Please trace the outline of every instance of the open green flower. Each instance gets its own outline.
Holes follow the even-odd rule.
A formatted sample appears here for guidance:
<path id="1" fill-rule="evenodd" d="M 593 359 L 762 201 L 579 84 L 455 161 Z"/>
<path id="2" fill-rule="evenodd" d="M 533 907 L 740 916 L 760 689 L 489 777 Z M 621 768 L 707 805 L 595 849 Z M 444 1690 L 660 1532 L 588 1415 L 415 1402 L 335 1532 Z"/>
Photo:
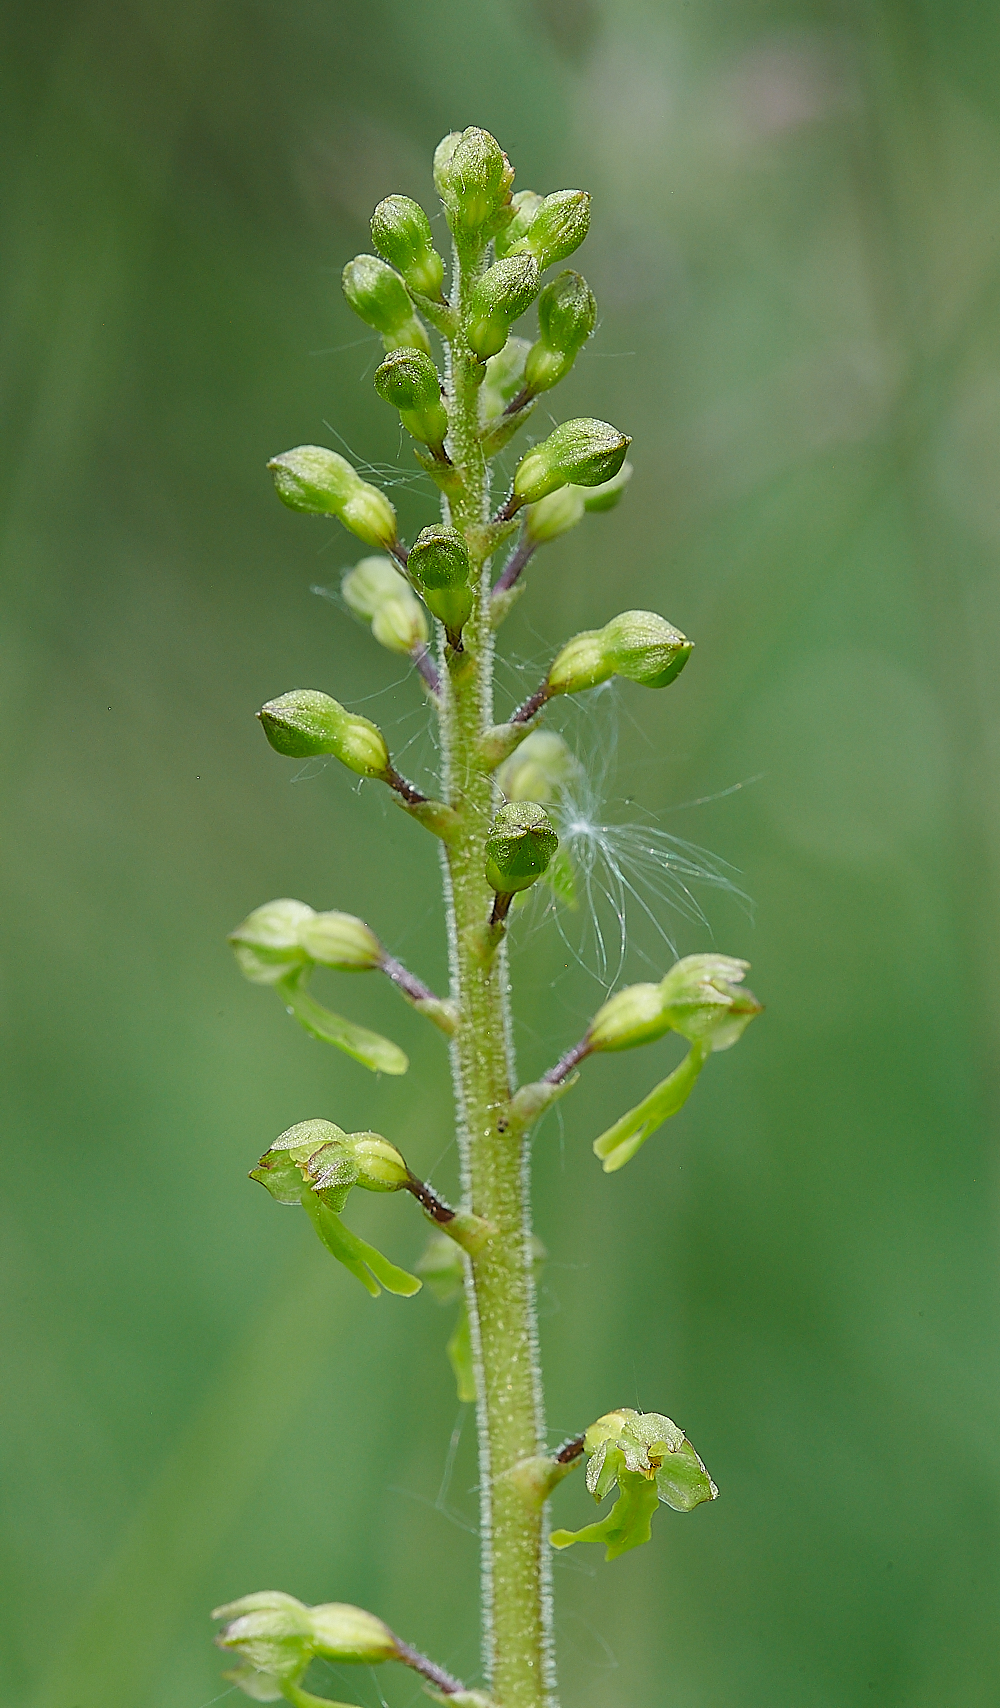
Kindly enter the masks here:
<path id="1" fill-rule="evenodd" d="M 604 1543 L 607 1561 L 650 1539 L 651 1517 L 661 1502 L 678 1511 L 689 1511 L 703 1502 L 716 1499 L 719 1491 L 683 1430 L 662 1414 L 642 1413 L 624 1407 L 597 1420 L 586 1432 L 584 1450 L 588 1454 L 587 1489 L 599 1503 L 617 1484 L 620 1497 L 605 1518 L 576 1532 L 558 1530 L 549 1538 L 555 1548 L 563 1548 L 580 1541 Z"/>

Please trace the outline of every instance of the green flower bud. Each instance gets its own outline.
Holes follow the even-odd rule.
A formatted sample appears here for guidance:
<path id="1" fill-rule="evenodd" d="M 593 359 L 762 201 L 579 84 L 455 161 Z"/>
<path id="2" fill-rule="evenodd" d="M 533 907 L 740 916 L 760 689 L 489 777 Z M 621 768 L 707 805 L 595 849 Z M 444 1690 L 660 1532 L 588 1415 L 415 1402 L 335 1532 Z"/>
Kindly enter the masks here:
<path id="1" fill-rule="evenodd" d="M 582 520 L 585 513 L 584 488 L 570 484 L 559 488 L 525 509 L 525 532 L 533 547 L 549 543 L 574 527 Z"/>
<path id="2" fill-rule="evenodd" d="M 497 237 L 495 244 L 495 252 L 498 259 L 510 254 L 526 235 L 536 214 L 542 205 L 544 198 L 535 192 L 527 190 L 513 194 L 511 203 L 513 216 L 507 226 Z"/>
<path id="3" fill-rule="evenodd" d="M 749 962 L 715 954 L 695 954 L 678 961 L 659 986 L 672 1029 L 692 1042 L 706 1045 L 714 1052 L 724 1051 L 736 1043 L 751 1020 L 762 1011 L 762 1005 L 750 990 L 741 988 Z"/>
<path id="4" fill-rule="evenodd" d="M 483 421 L 488 422 L 501 415 L 507 405 L 522 389 L 525 360 L 531 345 L 527 339 L 511 336 L 501 350 L 487 361 L 484 380 L 480 392 L 480 410 Z"/>
<path id="5" fill-rule="evenodd" d="M 666 686 L 678 676 L 693 649 L 693 643 L 654 612 L 635 611 L 620 614 L 600 630 L 584 631 L 571 639 L 556 657 L 549 672 L 548 687 L 549 694 L 578 692 L 597 685 L 618 675 L 644 686 L 655 688 Z"/>
<path id="6" fill-rule="evenodd" d="M 381 966 L 383 950 L 378 938 L 360 918 L 334 910 L 316 913 L 309 909 L 309 917 L 302 920 L 299 930 L 299 941 L 305 954 L 314 962 L 341 971 L 370 970 Z"/>
<path id="7" fill-rule="evenodd" d="M 420 350 L 401 348 L 391 352 L 377 369 L 374 378 L 375 388 L 381 398 L 399 410 L 403 426 L 421 443 L 437 447 L 441 446 L 448 429 L 447 411 L 442 401 L 439 374 L 429 355 Z"/>
<path id="8" fill-rule="evenodd" d="M 548 195 L 537 209 L 525 234 L 516 245 L 516 249 L 533 255 L 541 271 L 571 254 L 582 244 L 589 230 L 591 197 L 589 193 L 578 190 L 565 190 Z"/>
<path id="9" fill-rule="evenodd" d="M 563 423 L 544 441 L 530 450 L 522 460 L 515 474 L 513 499 L 506 508 L 510 514 L 522 505 L 533 503 L 569 483 L 590 487 L 605 482 L 618 473 L 631 440 L 605 422 L 584 418 Z"/>
<path id="10" fill-rule="evenodd" d="M 374 638 L 390 651 L 405 654 L 427 644 L 429 633 L 425 611 L 406 579 L 387 557 L 371 557 L 362 560 L 342 578 L 341 591 L 348 606 L 355 615 L 370 623 Z"/>
<path id="11" fill-rule="evenodd" d="M 394 194 L 382 201 L 376 208 L 371 221 L 372 237 L 376 250 L 401 274 L 409 288 L 436 300 L 441 295 L 444 269 L 442 257 L 434 249 L 430 222 L 423 208 L 412 199 Z"/>
<path id="12" fill-rule="evenodd" d="M 751 991 L 740 988 L 749 964 L 730 957 L 708 954 L 690 956 L 678 961 L 659 984 L 637 984 L 619 992 L 600 1008 L 592 1023 L 588 1036 L 591 1049 L 602 1051 L 627 1049 L 650 1041 L 671 1030 L 712 1051 L 729 1049 L 763 1007 Z"/>
<path id="13" fill-rule="evenodd" d="M 271 459 L 267 466 L 272 471 L 278 496 L 289 508 L 308 513 L 335 515 L 344 525 L 370 546 L 391 549 L 397 544 L 397 526 L 395 510 L 388 498 L 377 488 L 364 481 L 343 457 L 322 447 L 301 446 Z"/>
<path id="14" fill-rule="evenodd" d="M 215 1610 L 213 1617 L 228 1619 L 227 1623 L 214 1639 L 218 1646 L 233 1652 L 255 1669 L 283 1682 L 298 1680 L 316 1652 L 309 1608 L 294 1598 L 275 1592 L 262 1592 Z"/>
<path id="15" fill-rule="evenodd" d="M 520 255 L 496 262 L 478 280 L 471 295 L 465 332 L 468 345 L 482 361 L 499 353 L 506 343 L 513 323 L 530 305 L 538 292 L 538 268 L 532 256 Z"/>
<path id="16" fill-rule="evenodd" d="M 347 1604 L 330 1603 L 313 1606 L 310 1611 L 316 1653 L 332 1661 L 372 1664 L 394 1658 L 399 1654 L 398 1642 L 386 1624 L 366 1611 Z"/>
<path id="17" fill-rule="evenodd" d="M 360 776 L 383 778 L 390 767 L 388 750 L 382 732 L 370 720 L 348 712 L 336 701 L 322 692 L 311 690 L 293 690 L 266 704 L 258 714 L 269 742 L 278 753 L 298 758 L 331 754 Z"/>
<path id="18" fill-rule="evenodd" d="M 406 1185 L 410 1177 L 409 1171 L 401 1154 L 390 1142 L 374 1132 L 348 1136 L 347 1146 L 357 1168 L 357 1185 L 367 1190 L 383 1192 L 397 1191 Z"/>
<path id="19" fill-rule="evenodd" d="M 487 882 L 498 895 L 512 895 L 528 888 L 543 875 L 558 847 L 558 837 L 544 809 L 535 802 L 517 801 L 500 807 L 488 832 L 485 845 Z"/>
<path id="20" fill-rule="evenodd" d="M 546 804 L 557 798 L 561 791 L 580 774 L 580 765 L 561 736 L 551 730 L 536 730 L 529 734 L 497 773 L 498 786 L 507 801 L 532 801 Z"/>
<path id="21" fill-rule="evenodd" d="M 591 1049 L 598 1051 L 614 1051 L 631 1048 L 654 1040 L 670 1030 L 670 1020 L 666 1012 L 660 984 L 642 983 L 627 987 L 613 996 L 600 1008 L 592 1021 L 588 1036 Z"/>
<path id="22" fill-rule="evenodd" d="M 584 508 L 589 513 L 602 513 L 615 508 L 620 502 L 633 473 L 633 466 L 626 460 L 617 475 L 595 487 L 586 489 L 584 497 Z"/>
<path id="23" fill-rule="evenodd" d="M 445 209 L 449 225 L 456 234 L 477 234 L 485 239 L 509 224 L 511 208 L 510 188 L 515 174 L 499 145 L 489 133 L 472 126 L 463 132 L 451 132 L 438 146 L 434 158 L 434 182 Z"/>
<path id="24" fill-rule="evenodd" d="M 423 324 L 416 314 L 402 278 L 385 262 L 374 256 L 360 255 L 348 263 L 343 270 L 342 281 L 344 294 L 349 304 L 363 321 L 379 332 L 387 349 L 407 346 L 430 351 L 429 339 Z"/>
<path id="25" fill-rule="evenodd" d="M 472 610 L 473 590 L 470 585 L 471 563 L 467 546 L 461 534 L 453 528 L 438 523 L 422 530 L 408 555 L 407 569 L 429 609 L 444 625 L 451 643 L 455 644 Z"/>
<path id="26" fill-rule="evenodd" d="M 525 384 L 530 393 L 534 394 L 554 386 L 568 373 L 580 350 L 593 333 L 597 312 L 596 300 L 585 279 L 578 273 L 567 270 L 550 282 L 541 293 L 538 304 L 539 338 L 527 357 L 525 368 Z"/>
<path id="27" fill-rule="evenodd" d="M 300 929 L 315 917 L 312 908 L 296 900 L 284 898 L 267 903 L 253 911 L 229 936 L 240 969 L 251 982 L 263 984 L 275 983 L 306 963 L 307 956 L 300 939 Z"/>

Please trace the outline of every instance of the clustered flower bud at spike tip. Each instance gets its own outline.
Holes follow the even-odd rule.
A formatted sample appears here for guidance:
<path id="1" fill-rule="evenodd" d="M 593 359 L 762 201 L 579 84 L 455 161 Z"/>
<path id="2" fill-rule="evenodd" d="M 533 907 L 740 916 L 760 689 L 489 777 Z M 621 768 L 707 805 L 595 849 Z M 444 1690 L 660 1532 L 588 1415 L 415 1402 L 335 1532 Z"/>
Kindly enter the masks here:
<path id="1" fill-rule="evenodd" d="M 579 692 L 598 685 L 616 674 L 645 687 L 660 688 L 670 684 L 680 674 L 693 648 L 693 643 L 664 619 L 653 612 L 635 611 L 621 614 L 600 630 L 583 631 L 568 642 L 553 661 L 547 680 L 548 695 Z"/>
<path id="2" fill-rule="evenodd" d="M 477 282 L 470 299 L 466 324 L 466 339 L 474 354 L 483 361 L 499 353 L 506 343 L 512 325 L 529 306 L 537 294 L 539 278 L 537 264 L 530 255 L 520 255 L 498 261 L 485 272 Z"/>
<path id="3" fill-rule="evenodd" d="M 529 801 L 544 804 L 550 802 L 579 775 L 581 768 L 562 736 L 553 731 L 541 729 L 530 733 L 512 755 L 497 771 L 497 781 L 500 791 L 508 802 Z"/>
<path id="4" fill-rule="evenodd" d="M 279 753 L 296 759 L 331 754 L 360 776 L 382 778 L 389 770 L 389 754 L 382 732 L 370 720 L 348 712 L 337 702 L 319 690 L 293 690 L 266 704 L 258 714 L 269 743 Z"/>
<path id="5" fill-rule="evenodd" d="M 441 298 L 444 269 L 442 257 L 434 248 L 430 223 L 426 212 L 418 203 L 404 196 L 394 195 L 383 200 L 376 208 L 371 221 L 372 240 L 379 254 L 397 270 L 411 289 L 432 299 Z"/>
<path id="6" fill-rule="evenodd" d="M 495 250 L 497 257 L 501 258 L 513 252 L 527 233 L 536 214 L 545 198 L 530 189 L 514 193 L 511 204 L 514 213 L 509 223 L 496 239 Z"/>
<path id="7" fill-rule="evenodd" d="M 546 196 L 536 210 L 525 234 L 513 248 L 515 252 L 524 251 L 533 255 L 541 271 L 572 254 L 583 242 L 589 232 L 591 199 L 589 193 L 579 190 L 563 190 Z"/>
<path id="8" fill-rule="evenodd" d="M 427 644 L 429 633 L 425 610 L 405 578 L 387 557 L 364 558 L 342 577 L 341 592 L 350 610 L 363 621 L 370 623 L 373 637 L 389 651 L 409 655 L 416 648 Z"/>
<path id="9" fill-rule="evenodd" d="M 291 509 L 306 513 L 334 515 L 354 534 L 372 547 L 393 550 L 398 542 L 396 511 L 388 498 L 376 487 L 364 481 L 342 456 L 323 447 L 305 445 L 286 452 L 270 460 L 267 466 L 273 474 L 277 496 Z"/>
<path id="10" fill-rule="evenodd" d="M 500 146 L 489 133 L 476 127 L 470 127 L 464 131 L 449 133 L 438 146 L 434 158 L 434 180 L 451 228 L 457 238 L 466 235 L 487 238 L 494 235 L 508 223 L 512 213 L 510 189 L 515 174 Z"/>
<path id="11" fill-rule="evenodd" d="M 532 395 L 552 387 L 561 381 L 570 370 L 579 352 L 593 333 L 597 314 L 596 300 L 586 281 L 580 274 L 567 270 L 556 277 L 541 293 L 538 304 L 539 338 L 527 355 L 524 373 L 526 390 Z"/>
<path id="12" fill-rule="evenodd" d="M 349 304 L 362 320 L 380 333 L 387 349 L 405 346 L 422 348 L 429 354 L 430 346 L 426 330 L 416 314 L 402 278 L 385 262 L 374 256 L 361 255 L 348 262 L 343 271 L 342 282 L 344 294 Z"/>
<path id="13" fill-rule="evenodd" d="M 448 416 L 441 397 L 440 379 L 433 361 L 425 351 L 408 348 L 400 348 L 391 352 L 380 365 L 374 376 L 375 389 L 383 400 L 399 410 L 403 426 L 420 442 L 435 447 L 442 445 L 448 429 Z"/>
<path id="14" fill-rule="evenodd" d="M 741 986 L 749 963 L 726 956 L 707 954 L 689 956 L 677 962 L 660 983 L 631 985 L 610 998 L 595 1015 L 588 1034 L 590 1048 L 597 1051 L 617 1051 L 650 1042 L 672 1030 L 709 1051 L 729 1049 L 763 1007 L 753 993 Z"/>
<path id="15" fill-rule="evenodd" d="M 548 438 L 528 451 L 516 470 L 512 500 L 505 509 L 509 513 L 525 504 L 535 503 L 568 483 L 589 487 L 607 482 L 620 472 L 631 439 L 609 424 L 595 419 L 581 418 L 561 424 Z"/>
<path id="16" fill-rule="evenodd" d="M 520 801 L 500 806 L 486 837 L 486 881 L 498 895 L 512 895 L 530 887 L 546 870 L 558 847 L 558 837 L 546 812 L 536 802 Z"/>
<path id="17" fill-rule="evenodd" d="M 422 530 L 408 555 L 407 569 L 429 609 L 443 624 L 453 645 L 472 610 L 474 589 L 470 586 L 471 562 L 467 545 L 458 530 L 442 524 L 436 524 Z"/>

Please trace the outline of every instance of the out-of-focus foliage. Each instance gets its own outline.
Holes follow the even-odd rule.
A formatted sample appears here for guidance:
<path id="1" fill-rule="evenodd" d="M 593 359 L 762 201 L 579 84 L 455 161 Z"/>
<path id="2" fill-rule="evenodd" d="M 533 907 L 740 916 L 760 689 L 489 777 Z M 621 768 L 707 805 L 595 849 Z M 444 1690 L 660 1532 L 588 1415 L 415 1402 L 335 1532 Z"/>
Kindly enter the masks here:
<path id="1" fill-rule="evenodd" d="M 380 982 L 320 973 L 317 994 L 405 1046 L 411 1074 L 382 1082 L 316 1044 L 234 971 L 224 936 L 265 895 L 358 913 L 426 978 L 444 984 L 436 850 L 416 825 L 334 765 L 290 777 L 261 740 L 253 709 L 303 680 L 378 721 L 409 774 L 434 778 L 416 683 L 336 605 L 341 572 L 364 554 L 330 524 L 307 529 L 275 502 L 264 462 L 283 445 L 317 441 L 400 473 L 394 493 L 407 539 L 436 518 L 433 494 L 369 379 L 382 355 L 343 305 L 338 277 L 386 193 L 428 198 L 432 147 L 451 126 L 486 124 L 517 158 L 521 188 L 590 187 L 595 231 L 580 254 L 601 318 L 559 401 L 562 419 L 586 409 L 632 433 L 635 476 L 612 533 L 589 519 L 535 558 L 510 628 L 525 668 L 505 685 L 515 704 L 568 633 L 605 624 L 624 604 L 665 610 L 698 647 L 669 698 L 622 692 L 626 729 L 602 822 L 636 818 L 632 794 L 656 808 L 658 824 L 741 867 L 756 923 L 725 892 L 702 892 L 712 929 L 665 913 L 680 954 L 725 944 L 749 960 L 770 1013 L 626 1171 L 605 1177 L 590 1143 L 640 1092 L 630 1057 L 594 1060 L 536 1141 L 552 1439 L 617 1406 L 666 1409 L 699 1443 L 722 1498 L 606 1571 L 590 1549 L 555 1564 L 566 1707 L 985 1708 L 994 1701 L 998 1472 L 995 1113 L 1000 599 L 999 22 L 988 6 L 759 0 L 339 0 L 38 3 L 7 8 L 1 90 L 2 191 L 4 925 L 0 968 L 5 1046 L 3 1617 L 0 1699 L 29 1708 L 202 1708 L 221 1688 L 205 1610 L 259 1583 L 368 1606 L 468 1677 L 477 1666 L 472 1430 L 448 1443 L 457 1412 L 434 1301 L 366 1300 L 294 1215 L 279 1217 L 245 1171 L 288 1123 L 316 1115 L 385 1132 L 419 1171 L 454 1189 L 444 1042 Z M 532 905 L 515 915 L 523 1076 L 538 1076 L 604 997 Z M 379 1231 L 412 1268 L 423 1234 L 395 1200 L 381 1201 Z M 660 977 L 673 958 L 639 916 L 630 979 Z M 555 1493 L 554 1522 L 576 1528 L 594 1509 L 574 1478 Z M 673 1067 L 678 1041 L 657 1044 L 649 1084 Z M 601 713 L 563 703 L 565 733 Z M 371 1431 L 356 1453 L 359 1398 Z"/>

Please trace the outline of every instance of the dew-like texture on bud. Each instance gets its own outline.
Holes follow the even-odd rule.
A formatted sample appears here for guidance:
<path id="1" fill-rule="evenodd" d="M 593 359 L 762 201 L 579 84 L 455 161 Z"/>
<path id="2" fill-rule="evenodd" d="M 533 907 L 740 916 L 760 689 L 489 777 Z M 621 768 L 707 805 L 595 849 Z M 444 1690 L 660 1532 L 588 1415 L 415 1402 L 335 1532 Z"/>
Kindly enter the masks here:
<path id="1" fill-rule="evenodd" d="M 371 221 L 372 240 L 379 254 L 397 270 L 412 289 L 430 298 L 440 297 L 443 280 L 443 260 L 434 248 L 430 222 L 425 210 L 416 202 L 404 196 L 394 195 L 383 200 L 376 208 Z"/>
<path id="2" fill-rule="evenodd" d="M 678 676 L 693 649 L 693 644 L 663 618 L 652 612 L 634 611 L 620 614 L 600 630 L 583 631 L 568 642 L 553 661 L 547 681 L 550 694 L 581 692 L 619 675 L 642 686 L 661 689 Z"/>
<path id="3" fill-rule="evenodd" d="M 497 258 L 502 258 L 513 252 L 519 243 L 526 235 L 537 212 L 542 205 L 544 198 L 536 192 L 529 190 L 524 190 L 513 194 L 511 202 L 513 212 L 511 220 L 505 228 L 497 237 L 495 244 L 495 251 Z"/>
<path id="4" fill-rule="evenodd" d="M 277 752 L 297 758 L 332 754 L 357 774 L 370 777 L 384 777 L 389 765 L 388 749 L 380 730 L 369 720 L 351 713 L 329 696 L 317 690 L 293 690 L 266 704 L 258 715 L 270 743 Z"/>
<path id="5" fill-rule="evenodd" d="M 532 393 L 551 388 L 565 377 L 583 346 L 592 334 L 596 323 L 597 303 L 589 286 L 581 274 L 568 270 L 557 276 L 541 293 L 538 304 L 539 338 L 527 357 L 525 368 L 525 384 Z"/>
<path id="6" fill-rule="evenodd" d="M 580 418 L 561 424 L 546 440 L 531 449 L 522 460 L 515 474 L 514 495 L 519 504 L 533 503 L 568 483 L 590 487 L 607 481 L 618 473 L 631 440 L 609 424 L 592 418 Z"/>
<path id="7" fill-rule="evenodd" d="M 370 623 L 374 638 L 390 651 L 409 655 L 418 646 L 426 645 L 429 635 L 426 613 L 406 579 L 389 559 L 379 556 L 364 559 L 342 577 L 341 592 L 350 610 L 362 620 Z"/>
<path id="8" fill-rule="evenodd" d="M 473 602 L 473 590 L 470 585 L 471 561 L 466 543 L 459 531 L 441 523 L 423 529 L 410 551 L 407 562 L 408 572 L 419 589 L 430 611 L 451 631 L 460 631 L 471 613 Z"/>
<path id="9" fill-rule="evenodd" d="M 342 280 L 344 294 L 349 304 L 362 320 L 380 333 L 387 347 L 408 346 L 430 350 L 429 340 L 425 329 L 415 312 L 404 282 L 396 271 L 376 256 L 361 255 L 348 262 L 343 271 Z"/>
<path id="10" fill-rule="evenodd" d="M 551 802 L 580 775 L 581 767 L 562 736 L 553 731 L 537 730 L 527 736 L 516 751 L 497 771 L 497 783 L 507 801 L 531 801 L 543 804 Z"/>
<path id="11" fill-rule="evenodd" d="M 682 958 L 666 975 L 659 988 L 670 1027 L 692 1042 L 705 1045 L 715 1052 L 726 1050 L 736 1043 L 751 1020 L 762 1011 L 761 1002 L 742 984 L 750 963 L 730 957 L 712 954 L 699 954 Z"/>
<path id="12" fill-rule="evenodd" d="M 516 247 L 533 254 L 541 271 L 571 254 L 582 244 L 589 230 L 591 199 L 589 193 L 579 190 L 563 190 L 546 196 L 536 211 L 524 236 Z"/>
<path id="13" fill-rule="evenodd" d="M 538 291 L 538 268 L 532 256 L 520 255 L 498 261 L 480 277 L 471 295 L 466 324 L 466 339 L 474 354 L 484 361 L 499 353 L 506 343 L 512 324 L 530 305 Z"/>
<path id="14" fill-rule="evenodd" d="M 591 1049 L 598 1051 L 614 1051 L 627 1049 L 655 1040 L 671 1029 L 671 1022 L 663 997 L 661 984 L 641 983 L 627 987 L 610 998 L 596 1013 L 588 1033 Z"/>
<path id="15" fill-rule="evenodd" d="M 301 446 L 273 458 L 267 465 L 273 475 L 277 495 L 289 508 L 308 513 L 333 515 L 367 544 L 385 549 L 394 546 L 397 540 L 396 513 L 390 501 L 379 489 L 362 480 L 350 463 L 338 454 L 319 446 Z"/>
<path id="16" fill-rule="evenodd" d="M 252 983 L 273 984 L 305 964 L 307 957 L 300 940 L 300 929 L 315 917 L 313 909 L 306 904 L 290 898 L 281 898 L 256 908 L 229 936 L 240 969 Z"/>
<path id="17" fill-rule="evenodd" d="M 402 348 L 391 352 L 375 372 L 374 386 L 381 397 L 399 410 L 403 425 L 421 443 L 437 446 L 442 444 L 448 429 L 448 418 L 441 394 L 440 378 L 432 359 L 424 351 L 408 348 Z"/>
<path id="18" fill-rule="evenodd" d="M 394 1658 L 398 1653 L 398 1644 L 390 1628 L 375 1616 L 362 1609 L 346 1604 L 331 1603 L 315 1605 L 309 1610 L 316 1653 L 330 1660 L 371 1664 Z"/>
<path id="19" fill-rule="evenodd" d="M 487 132 L 476 127 L 470 127 L 461 133 L 451 132 L 439 145 L 434 156 L 434 181 L 451 228 L 457 234 L 489 236 L 510 222 L 510 189 L 515 173 L 496 140 Z"/>
<path id="20" fill-rule="evenodd" d="M 535 802 L 522 801 L 509 803 L 500 807 L 486 836 L 486 881 L 499 895 L 515 894 L 529 887 L 543 875 L 558 847 L 558 836 L 543 807 Z"/>
<path id="21" fill-rule="evenodd" d="M 383 955 L 382 945 L 367 924 L 358 917 L 334 910 L 316 913 L 310 911 L 310 917 L 302 922 L 299 933 L 299 942 L 310 959 L 322 965 L 341 971 L 370 970 L 380 966 Z"/>
<path id="22" fill-rule="evenodd" d="M 683 668 L 694 645 L 678 630 L 656 613 L 641 610 L 622 613 L 607 624 L 603 633 L 614 673 L 643 686 L 660 689 L 672 682 Z"/>

